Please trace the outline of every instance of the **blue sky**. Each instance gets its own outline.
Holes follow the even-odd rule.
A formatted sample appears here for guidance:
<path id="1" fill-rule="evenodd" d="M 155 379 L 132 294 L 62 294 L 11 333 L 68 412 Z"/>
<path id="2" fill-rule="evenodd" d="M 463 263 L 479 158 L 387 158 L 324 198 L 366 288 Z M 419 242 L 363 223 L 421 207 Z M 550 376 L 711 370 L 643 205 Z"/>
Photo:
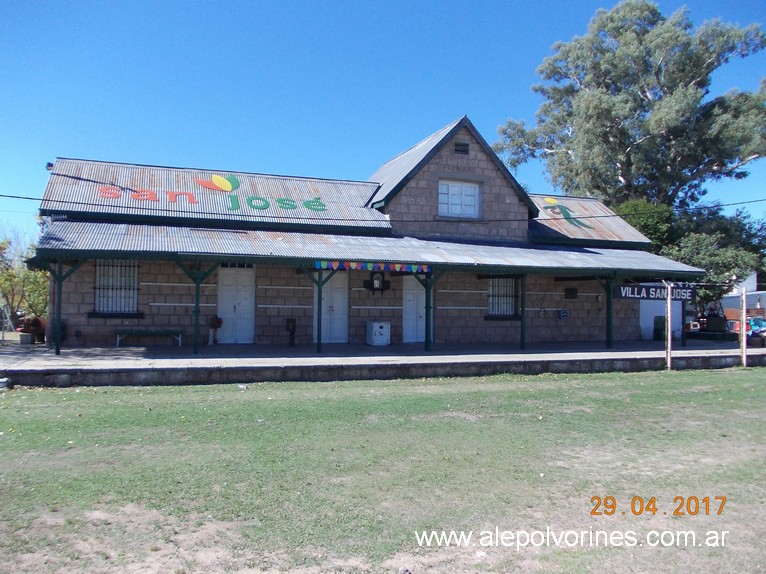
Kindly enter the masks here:
<path id="1" fill-rule="evenodd" d="M 531 122 L 541 101 L 529 88 L 539 80 L 535 71 L 554 43 L 584 34 L 595 10 L 616 4 L 599 0 L 481 1 L 337 1 L 165 2 L 161 1 L 101 2 L 3 0 L 0 9 L 0 194 L 40 197 L 48 179 L 45 164 L 59 156 L 158 165 L 333 178 L 366 180 L 382 163 L 465 113 L 491 144 L 497 139 L 497 128 L 509 118 Z M 695 25 L 713 17 L 741 25 L 764 22 L 765 0 L 664 0 L 657 3 L 666 16 L 685 4 Z M 714 94 L 734 88 L 752 91 L 766 74 L 766 52 L 728 64 L 715 77 Z M 714 186 L 708 198 L 728 202 L 766 199 L 766 159 L 755 163 L 749 179 Z M 0 198 L 0 236 L 16 230 L 33 237 L 38 202 Z M 527 164 L 514 174 L 535 193 L 551 192 L 541 164 Z M 766 217 L 765 201 L 747 206 L 754 217 Z"/>

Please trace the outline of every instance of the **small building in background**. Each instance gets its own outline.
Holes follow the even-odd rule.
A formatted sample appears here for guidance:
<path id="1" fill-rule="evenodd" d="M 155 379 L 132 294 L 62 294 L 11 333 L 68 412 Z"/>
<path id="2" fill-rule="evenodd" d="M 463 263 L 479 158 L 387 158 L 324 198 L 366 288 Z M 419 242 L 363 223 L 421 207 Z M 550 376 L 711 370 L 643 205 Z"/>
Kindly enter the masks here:
<path id="1" fill-rule="evenodd" d="M 766 274 L 760 273 L 754 273 L 741 282 L 729 293 L 722 298 L 721 303 L 724 309 L 731 308 L 740 308 L 741 302 L 742 289 L 746 289 L 746 307 L 749 309 L 762 309 L 766 304 Z"/>

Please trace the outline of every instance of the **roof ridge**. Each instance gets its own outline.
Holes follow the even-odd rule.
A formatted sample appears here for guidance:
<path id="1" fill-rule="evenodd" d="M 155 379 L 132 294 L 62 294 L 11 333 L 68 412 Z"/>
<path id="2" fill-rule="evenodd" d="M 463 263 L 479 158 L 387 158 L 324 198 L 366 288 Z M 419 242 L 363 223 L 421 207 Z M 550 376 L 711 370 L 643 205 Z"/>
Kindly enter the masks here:
<path id="1" fill-rule="evenodd" d="M 439 129 L 422 139 L 422 140 L 384 162 L 376 172 L 386 165 L 416 149 L 438 134 L 443 131 L 447 133 L 468 116 L 464 116 Z"/>
<path id="2" fill-rule="evenodd" d="M 550 197 L 555 198 L 562 197 L 568 199 L 579 199 L 583 200 L 596 201 L 606 205 L 602 200 L 596 197 L 592 197 L 569 195 L 564 194 L 548 193 L 528 193 L 529 196 L 544 197 Z"/>
<path id="3" fill-rule="evenodd" d="M 56 161 L 60 160 L 103 164 L 144 168 L 206 172 L 214 172 L 236 174 L 250 176 L 258 176 L 283 179 L 291 179 L 332 182 L 349 183 L 354 183 L 368 185 L 375 185 L 375 182 L 367 180 L 342 179 L 280 174 L 272 174 L 257 172 L 249 172 L 238 170 L 231 170 L 207 168 L 156 165 L 127 162 L 121 162 L 78 158 L 56 157 Z"/>

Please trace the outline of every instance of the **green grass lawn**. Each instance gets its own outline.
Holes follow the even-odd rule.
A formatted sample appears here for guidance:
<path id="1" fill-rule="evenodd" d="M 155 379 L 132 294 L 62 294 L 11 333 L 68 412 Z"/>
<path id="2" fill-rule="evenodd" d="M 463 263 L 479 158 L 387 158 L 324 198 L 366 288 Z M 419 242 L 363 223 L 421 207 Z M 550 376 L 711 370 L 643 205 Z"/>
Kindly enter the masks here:
<path id="1" fill-rule="evenodd" d="M 0 572 L 397 572 L 401 566 L 418 572 L 766 572 L 766 369 L 730 370 L 587 375 L 501 376 L 482 378 L 263 384 L 192 387 L 17 389 L 0 393 Z M 728 531 L 722 547 L 579 546 L 575 548 L 487 546 L 479 534 L 498 531 L 634 531 L 641 542 L 648 531 L 694 531 L 702 542 L 707 531 Z M 415 531 L 474 531 L 472 547 L 419 547 Z M 672 516 L 679 497 L 711 501 L 696 515 Z M 615 515 L 591 515 L 594 497 L 615 497 Z M 657 512 L 634 516 L 630 504 L 636 496 L 656 500 Z M 721 516 L 716 497 L 728 497 Z"/>

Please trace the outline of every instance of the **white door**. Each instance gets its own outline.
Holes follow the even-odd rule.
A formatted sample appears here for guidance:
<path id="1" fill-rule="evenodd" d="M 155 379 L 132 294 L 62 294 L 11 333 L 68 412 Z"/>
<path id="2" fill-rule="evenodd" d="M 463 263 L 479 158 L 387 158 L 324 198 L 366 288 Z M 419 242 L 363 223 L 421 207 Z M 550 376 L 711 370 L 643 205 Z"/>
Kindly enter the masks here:
<path id="1" fill-rule="evenodd" d="M 253 343 L 255 332 L 255 268 L 247 268 L 221 267 L 218 272 L 218 295 L 217 314 L 224 321 L 218 332 L 218 342 L 231 344 L 242 343 Z"/>
<path id="2" fill-rule="evenodd" d="M 322 295 L 322 343 L 348 343 L 348 308 L 349 304 L 348 277 L 348 272 L 336 272 L 328 282 L 323 286 Z M 318 290 L 315 285 L 314 314 L 314 343 L 317 339 L 317 314 Z M 325 278 L 330 271 L 324 271 Z"/>
<path id="3" fill-rule="evenodd" d="M 425 289 L 415 277 L 411 276 L 404 276 L 403 289 L 403 342 L 421 342 L 425 341 L 425 297 L 426 293 Z"/>

